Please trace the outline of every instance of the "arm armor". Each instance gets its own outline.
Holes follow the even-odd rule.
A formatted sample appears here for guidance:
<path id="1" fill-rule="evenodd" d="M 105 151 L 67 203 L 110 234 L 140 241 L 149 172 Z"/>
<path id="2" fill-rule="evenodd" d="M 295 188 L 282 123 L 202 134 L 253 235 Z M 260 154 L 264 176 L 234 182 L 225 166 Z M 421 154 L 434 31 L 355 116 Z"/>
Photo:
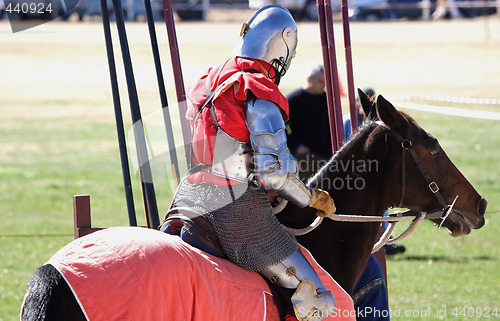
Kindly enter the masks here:
<path id="1" fill-rule="evenodd" d="M 297 176 L 297 168 L 293 157 L 287 148 L 286 141 L 285 125 L 280 111 L 277 105 L 272 102 L 266 100 L 256 99 L 246 103 L 245 115 L 248 128 L 250 132 L 250 140 L 254 151 L 253 162 L 255 177 L 258 182 L 265 190 L 275 191 L 281 196 L 299 206 L 304 207 L 308 205 L 311 199 L 311 189 L 304 184 Z"/>

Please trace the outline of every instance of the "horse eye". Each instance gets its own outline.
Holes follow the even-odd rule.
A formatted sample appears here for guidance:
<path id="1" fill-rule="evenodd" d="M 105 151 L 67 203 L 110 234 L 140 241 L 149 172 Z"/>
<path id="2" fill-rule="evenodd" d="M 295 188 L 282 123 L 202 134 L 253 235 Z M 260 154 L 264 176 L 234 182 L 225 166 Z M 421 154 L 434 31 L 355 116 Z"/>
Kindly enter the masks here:
<path id="1" fill-rule="evenodd" d="M 439 145 L 437 146 L 431 150 L 429 152 L 431 156 L 436 156 L 439 152 Z"/>

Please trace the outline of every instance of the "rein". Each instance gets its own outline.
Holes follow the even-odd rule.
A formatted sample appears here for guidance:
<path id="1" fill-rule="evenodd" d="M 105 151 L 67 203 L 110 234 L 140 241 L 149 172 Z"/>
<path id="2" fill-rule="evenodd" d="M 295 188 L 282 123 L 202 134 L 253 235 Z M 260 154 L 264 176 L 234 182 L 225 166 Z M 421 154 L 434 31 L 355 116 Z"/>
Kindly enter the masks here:
<path id="1" fill-rule="evenodd" d="M 424 167 L 413 146 L 412 141 L 412 125 L 410 122 L 407 137 L 403 138 L 400 134 L 388 127 L 381 120 L 375 123 L 381 126 L 397 140 L 401 144 L 402 150 L 402 182 L 401 195 L 398 207 L 402 206 L 404 201 L 406 189 L 406 158 L 407 152 L 409 152 L 427 183 L 429 188 L 438 201 L 443 207 L 429 212 L 419 212 L 412 210 L 407 210 L 403 212 L 398 211 L 390 214 L 384 217 L 346 214 L 330 213 L 327 217 L 334 221 L 345 222 L 388 222 L 389 226 L 382 235 L 378 242 L 373 246 L 372 253 L 377 251 L 386 244 L 390 244 L 402 240 L 411 234 L 415 229 L 420 221 L 424 219 L 440 219 L 442 220 L 438 227 L 440 228 L 453 209 L 453 207 L 458 197 L 458 194 L 449 206 L 442 196 L 438 185 L 430 176 Z M 296 229 L 284 226 L 289 233 L 295 236 L 305 235 L 313 230 L 321 224 L 323 217 L 318 216 L 309 226 L 301 229 Z M 403 221 L 408 221 L 412 221 L 408 228 L 398 236 L 394 238 L 390 237 L 397 223 Z M 274 215 L 278 213 L 286 206 L 286 200 L 282 200 L 284 201 L 277 206 L 278 210 L 273 211 Z"/>

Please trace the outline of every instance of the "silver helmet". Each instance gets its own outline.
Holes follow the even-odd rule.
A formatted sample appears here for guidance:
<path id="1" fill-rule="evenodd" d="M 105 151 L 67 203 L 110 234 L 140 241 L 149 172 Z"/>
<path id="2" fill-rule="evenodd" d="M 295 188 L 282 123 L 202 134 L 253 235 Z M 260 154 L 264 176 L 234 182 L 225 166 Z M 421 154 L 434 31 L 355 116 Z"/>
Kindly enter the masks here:
<path id="1" fill-rule="evenodd" d="M 290 12 L 285 8 L 279 5 L 267 5 L 258 10 L 254 14 L 248 21 L 243 24 L 239 39 L 233 51 L 233 55 L 241 57 L 261 59 L 271 64 L 276 70 L 279 76 L 283 76 L 288 69 L 291 61 L 295 55 L 297 43 L 297 26 Z"/>

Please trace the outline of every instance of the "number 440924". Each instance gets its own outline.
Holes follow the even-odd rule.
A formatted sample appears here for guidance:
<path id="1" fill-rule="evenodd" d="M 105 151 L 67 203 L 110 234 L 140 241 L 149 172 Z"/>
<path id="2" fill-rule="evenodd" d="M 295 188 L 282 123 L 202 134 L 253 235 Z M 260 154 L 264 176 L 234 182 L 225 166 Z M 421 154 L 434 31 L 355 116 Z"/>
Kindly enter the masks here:
<path id="1" fill-rule="evenodd" d="M 13 2 L 9 3 L 5 9 L 6 12 L 11 13 L 35 14 L 40 13 L 38 14 L 48 13 L 46 12 L 52 13 L 53 10 L 50 1 L 49 3 L 37 2 L 11 3 Z"/>
<path id="2" fill-rule="evenodd" d="M 454 317 L 473 318 L 475 319 L 480 318 L 498 318 L 500 317 L 500 313 L 496 307 L 495 308 L 485 307 L 463 307 L 461 310 L 459 307 L 455 307 L 452 311 L 452 313 L 451 313 Z"/>

